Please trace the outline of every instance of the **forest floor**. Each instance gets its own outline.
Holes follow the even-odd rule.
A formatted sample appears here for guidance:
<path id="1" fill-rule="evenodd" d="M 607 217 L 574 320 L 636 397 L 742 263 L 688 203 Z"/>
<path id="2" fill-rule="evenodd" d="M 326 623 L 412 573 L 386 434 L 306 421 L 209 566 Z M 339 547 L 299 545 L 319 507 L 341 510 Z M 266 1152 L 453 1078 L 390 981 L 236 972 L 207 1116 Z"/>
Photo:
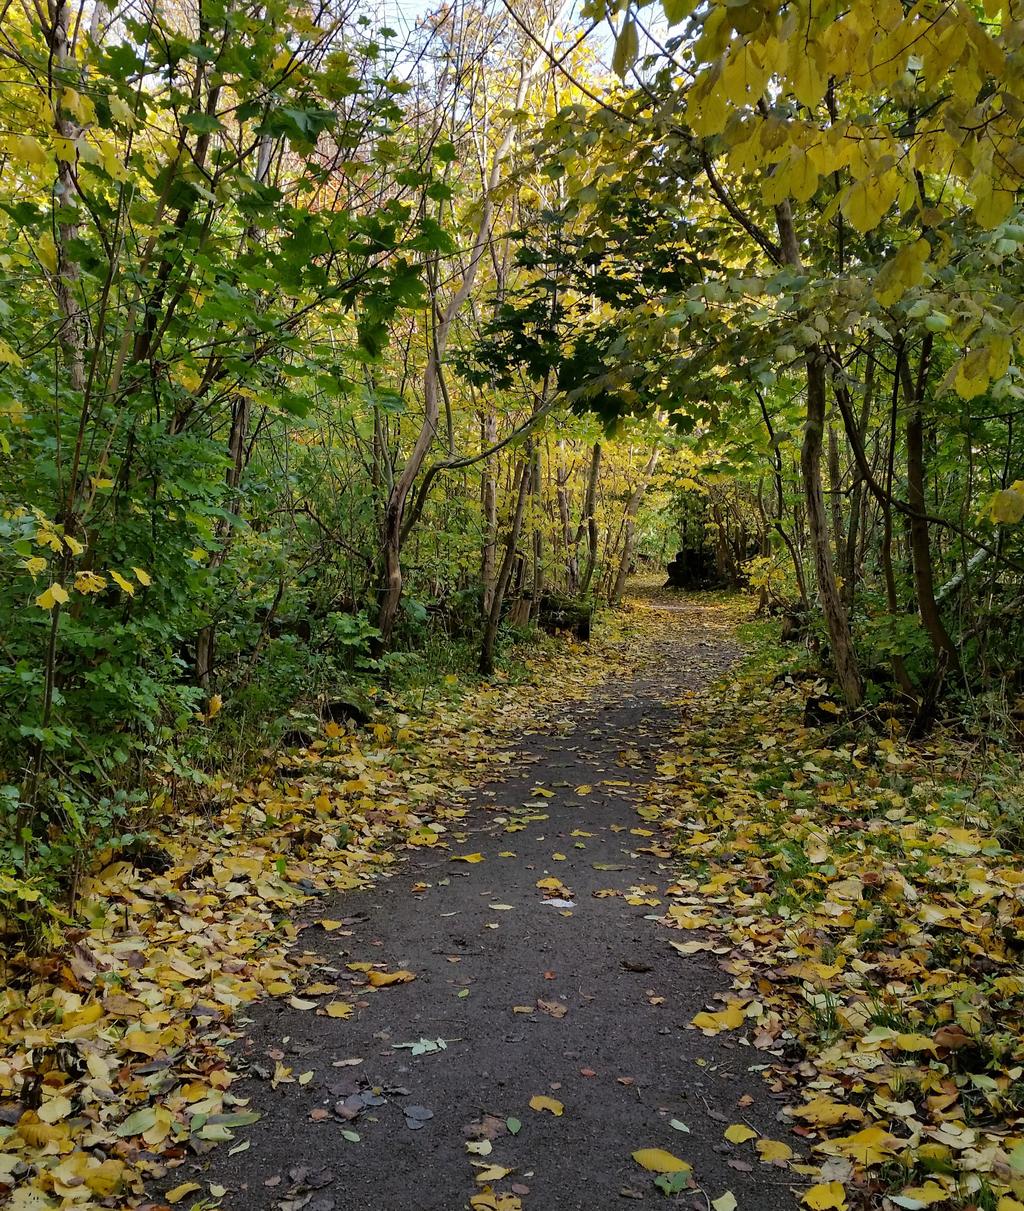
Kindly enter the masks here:
<path id="1" fill-rule="evenodd" d="M 86 882 L 64 948 L 50 957 L 16 956 L 0 1004 L 0 1193 L 16 1211 L 136 1207 L 242 1211 L 599 1211 L 632 1200 L 712 1211 L 890 1211 L 934 1207 L 1024 1211 L 1024 1048 L 1020 1045 L 1024 903 L 1017 768 L 955 732 L 910 745 L 894 719 L 850 720 L 831 710 L 816 679 L 782 676 L 771 623 L 749 625 L 749 599 L 652 594 L 603 621 L 592 644 L 544 648 L 518 678 L 467 688 L 447 678 L 430 698 L 361 729 L 331 726 L 310 749 L 269 755 L 261 775 L 243 786 L 222 785 L 210 806 L 160 834 L 155 859 L 112 860 Z"/>
<path id="2" fill-rule="evenodd" d="M 676 627 L 649 645 L 643 670 L 629 679 L 608 681 L 552 728 L 523 740 L 507 772 L 466 797 L 465 829 L 452 835 L 450 852 L 422 851 L 394 878 L 323 907 L 343 928 L 304 930 L 301 940 L 318 979 L 362 985 L 366 964 L 413 972 L 416 980 L 387 988 L 349 1021 L 326 1021 L 276 1000 L 262 1005 L 239 1051 L 269 1078 L 278 1063 L 311 1076 L 305 1085 L 253 1081 L 244 1088 L 262 1117 L 249 1134 L 251 1149 L 214 1160 L 212 1175 L 232 1192 L 224 1205 L 241 1211 L 296 1206 L 313 1190 L 307 1211 L 368 1211 L 383 1208 L 447 1211 L 466 1205 L 551 1211 L 597 1208 L 660 1194 L 631 1152 L 656 1147 L 694 1162 L 694 1181 L 714 1199 L 731 1189 L 747 1211 L 771 1211 L 787 1200 L 787 1174 L 761 1165 L 731 1170 L 723 1127 L 747 1119 L 770 1136 L 775 1112 L 762 1083 L 747 1072 L 750 1050 L 704 1038 L 689 1021 L 729 986 L 713 955 L 682 959 L 644 918 L 657 912 L 673 873 L 635 813 L 673 731 L 676 698 L 721 676 L 740 655 L 720 606 L 689 604 L 675 607 Z M 337 1121 L 349 1117 L 347 1138 Z"/>

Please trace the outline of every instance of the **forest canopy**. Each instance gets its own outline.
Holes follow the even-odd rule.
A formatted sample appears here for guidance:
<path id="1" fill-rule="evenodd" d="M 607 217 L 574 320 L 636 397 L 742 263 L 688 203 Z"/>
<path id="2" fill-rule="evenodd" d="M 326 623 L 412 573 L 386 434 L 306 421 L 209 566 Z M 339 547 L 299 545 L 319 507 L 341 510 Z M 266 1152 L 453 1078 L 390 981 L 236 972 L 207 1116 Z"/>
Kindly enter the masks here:
<path id="1" fill-rule="evenodd" d="M 586 631 L 594 602 L 618 602 L 634 569 L 673 564 L 685 584 L 747 586 L 811 648 L 847 709 L 893 711 L 913 730 L 946 712 L 983 731 L 1019 712 L 1024 613 L 1024 417 L 1021 376 L 1022 15 L 1000 3 L 729 3 L 443 4 L 396 29 L 345 3 L 7 0 L 0 4 L 0 818 L 9 891 L 38 876 L 52 892 L 96 847 L 133 844 L 138 810 L 189 796 L 226 753 L 238 762 L 340 710 L 363 715 L 382 694 L 456 673 L 500 674 L 510 642 L 540 624 Z"/>

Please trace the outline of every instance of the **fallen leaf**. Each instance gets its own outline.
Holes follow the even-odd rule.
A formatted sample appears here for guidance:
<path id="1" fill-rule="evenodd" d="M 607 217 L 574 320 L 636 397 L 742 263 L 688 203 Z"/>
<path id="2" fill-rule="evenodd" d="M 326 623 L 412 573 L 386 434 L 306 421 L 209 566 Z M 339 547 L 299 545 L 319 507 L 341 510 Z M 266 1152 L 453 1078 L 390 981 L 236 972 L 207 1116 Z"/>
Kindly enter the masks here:
<path id="1" fill-rule="evenodd" d="M 762 1138 L 757 1140 L 755 1147 L 762 1161 L 766 1163 L 775 1163 L 788 1161 L 793 1155 L 793 1149 L 785 1142 Z"/>
<path id="2" fill-rule="evenodd" d="M 693 1025 L 710 1034 L 715 1034 L 727 1029 L 736 1029 L 744 1024 L 745 1016 L 743 1009 L 737 1002 L 732 1002 L 726 1009 L 716 1012 L 700 1012 L 692 1020 Z"/>
<path id="3" fill-rule="evenodd" d="M 406 970 L 391 972 L 368 971 L 367 976 L 368 983 L 375 987 L 385 987 L 397 984 L 410 982 L 416 978 L 413 972 Z"/>
<path id="4" fill-rule="evenodd" d="M 632 1152 L 633 1160 L 650 1172 L 669 1174 L 679 1172 L 689 1172 L 692 1167 L 689 1163 L 660 1148 L 653 1147 L 639 1150 Z"/>
<path id="5" fill-rule="evenodd" d="M 168 1203 L 175 1204 L 188 1195 L 203 1188 L 198 1182 L 189 1181 L 179 1185 L 168 1191 L 164 1197 Z"/>
<path id="6" fill-rule="evenodd" d="M 724 1135 L 725 1139 L 734 1144 L 738 1145 L 755 1138 L 758 1133 L 749 1127 L 743 1124 L 733 1124 L 726 1128 Z"/>
<path id="7" fill-rule="evenodd" d="M 846 1211 L 847 1204 L 843 1185 L 838 1181 L 816 1184 L 803 1193 L 801 1201 L 813 1211 Z"/>

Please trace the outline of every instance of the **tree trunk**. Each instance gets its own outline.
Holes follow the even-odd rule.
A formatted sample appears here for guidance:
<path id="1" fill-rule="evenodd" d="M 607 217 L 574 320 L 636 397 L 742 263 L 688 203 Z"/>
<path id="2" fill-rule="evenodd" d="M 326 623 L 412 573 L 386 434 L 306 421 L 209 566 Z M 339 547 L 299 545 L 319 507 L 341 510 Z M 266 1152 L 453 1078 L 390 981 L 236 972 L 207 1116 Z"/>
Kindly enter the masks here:
<path id="1" fill-rule="evenodd" d="M 820 346 L 814 346 L 807 351 L 807 412 L 800 459 L 808 527 L 818 583 L 818 593 L 828 632 L 839 686 L 847 705 L 854 709 L 863 702 L 863 688 L 847 614 L 836 585 L 821 478 L 821 461 L 827 403 L 826 388 L 826 361 Z M 775 208 L 783 259 L 795 268 L 803 268 L 788 197 Z"/>
<path id="2" fill-rule="evenodd" d="M 530 489 L 532 458 L 532 450 L 528 448 L 517 469 L 518 491 L 502 563 L 497 577 L 490 611 L 486 620 L 479 665 L 479 672 L 487 677 L 493 673 L 496 642 L 505 595 L 515 562 L 517 548 L 522 528 L 523 517 Z"/>
<path id="3" fill-rule="evenodd" d="M 489 616 L 493 601 L 496 570 L 497 532 L 497 489 L 495 465 L 489 458 L 484 464 L 481 492 L 484 536 L 481 557 L 482 610 L 484 617 Z M 481 446 L 486 450 L 497 442 L 497 415 L 491 407 L 482 417 Z"/>
<path id="4" fill-rule="evenodd" d="M 588 539 L 587 561 L 580 583 L 579 593 L 584 597 L 589 591 L 597 560 L 599 535 L 596 514 L 596 495 L 602 452 L 601 442 L 596 442 L 593 448 L 591 464 L 585 496 L 583 520 L 581 526 L 585 525 Z"/>
<path id="5" fill-rule="evenodd" d="M 905 371 L 904 393 L 912 407 L 906 431 L 907 452 L 908 503 L 913 511 L 908 519 L 916 600 L 922 623 L 929 637 L 940 668 L 944 666 L 959 667 L 959 655 L 942 619 L 935 595 L 928 523 L 924 515 L 926 511 L 925 488 L 925 461 L 921 404 L 930 359 L 932 338 L 929 334 L 923 344 L 917 384 L 909 390 L 909 371 Z"/>
<path id="6" fill-rule="evenodd" d="M 534 464 L 532 472 L 532 483 L 533 503 L 532 522 L 533 526 L 532 545 L 533 562 L 532 571 L 532 602 L 530 612 L 531 618 L 537 619 L 545 586 L 542 481 L 541 475 L 542 467 L 540 446 L 537 442 L 534 451 Z"/>
<path id="7" fill-rule="evenodd" d="M 660 446 L 655 446 L 644 468 L 639 482 L 628 500 L 624 521 L 624 537 L 620 561 L 616 576 L 609 598 L 609 603 L 614 606 L 620 602 L 631 567 L 634 547 L 636 517 L 660 457 Z"/>
<path id="8" fill-rule="evenodd" d="M 251 402 L 247 396 L 238 396 L 233 402 L 228 444 L 230 463 L 226 473 L 226 483 L 229 493 L 228 507 L 235 513 L 239 508 L 239 491 L 247 459 L 247 449 L 251 412 Z M 210 689 L 216 658 L 216 620 L 212 620 L 198 632 L 196 642 L 195 679 L 197 685 L 205 691 Z M 218 547 L 212 554 L 208 567 L 212 570 L 222 566 L 228 555 L 234 528 L 228 520 L 220 519 L 215 530 Z"/>
<path id="9" fill-rule="evenodd" d="M 826 408 L 826 388 L 825 359 L 820 349 L 814 348 L 807 354 L 807 413 L 800 458 L 810 539 L 818 583 L 818 593 L 826 624 L 839 687 L 848 706 L 856 709 L 863 702 L 863 688 L 847 615 L 836 585 L 821 478 L 821 460 Z"/>
<path id="10" fill-rule="evenodd" d="M 573 596 L 577 594 L 579 586 L 578 540 L 574 542 L 571 524 L 569 498 L 567 487 L 570 474 L 565 465 L 565 441 L 560 438 L 557 443 L 558 459 L 556 470 L 556 496 L 564 553 L 567 595 Z"/>
<path id="11" fill-rule="evenodd" d="M 468 263 L 461 283 L 447 304 L 441 310 L 430 341 L 423 381 L 423 417 L 416 441 L 389 494 L 384 513 L 382 540 L 382 574 L 377 621 L 379 637 L 374 646 L 378 649 L 386 648 L 391 638 L 402 594 L 403 580 L 401 559 L 406 506 L 410 492 L 419 475 L 436 432 L 441 406 L 441 375 L 452 323 L 471 293 L 483 255 L 491 240 L 496 192 L 502 178 L 502 167 L 521 129 L 514 115 L 523 109 L 532 78 L 549 64 L 548 51 L 556 26 L 564 11 L 564 4 L 541 37 L 534 40 L 539 48 L 531 60 L 522 64 L 512 116 L 491 160 L 491 167 L 482 191 L 480 216 Z M 432 300 L 432 312 L 437 300 Z"/>
<path id="12" fill-rule="evenodd" d="M 842 597 L 847 610 L 852 609 L 859 575 L 858 550 L 858 538 L 862 520 L 861 516 L 864 491 L 864 479 L 855 460 L 851 490 L 849 522 L 846 535 L 843 565 L 844 584 Z M 875 355 L 869 350 L 867 357 L 864 392 L 859 420 L 858 432 L 862 443 L 870 420 L 874 397 L 875 365 Z"/>
<path id="13" fill-rule="evenodd" d="M 849 580 L 845 557 L 845 536 L 842 512 L 842 478 L 838 436 L 835 426 L 830 422 L 827 429 L 828 443 L 828 456 L 829 499 L 832 527 L 832 546 L 838 578 L 843 582 L 840 592 L 845 604 L 846 586 Z"/>

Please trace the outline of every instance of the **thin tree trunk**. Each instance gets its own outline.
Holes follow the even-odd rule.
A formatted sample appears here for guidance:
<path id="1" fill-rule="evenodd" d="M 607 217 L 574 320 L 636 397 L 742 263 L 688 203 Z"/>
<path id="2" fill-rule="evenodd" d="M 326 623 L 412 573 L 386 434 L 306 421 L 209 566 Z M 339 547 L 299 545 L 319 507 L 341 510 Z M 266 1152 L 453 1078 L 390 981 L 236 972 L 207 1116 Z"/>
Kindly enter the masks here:
<path id="1" fill-rule="evenodd" d="M 800 459 L 809 534 L 818 582 L 818 593 L 828 632 L 839 686 L 847 705 L 854 709 L 863 702 L 863 687 L 847 614 L 836 585 L 821 478 L 821 461 L 827 402 L 825 357 L 820 347 L 814 346 L 807 351 L 807 411 Z M 789 200 L 785 200 L 775 208 L 783 259 L 798 270 L 802 265 Z"/>
<path id="2" fill-rule="evenodd" d="M 580 583 L 580 595 L 585 596 L 589 591 L 597 560 L 599 540 L 599 534 L 596 513 L 596 497 L 599 472 L 602 455 L 602 447 L 600 442 L 595 442 L 592 453 L 591 465 L 587 483 L 584 506 L 584 515 L 581 527 L 585 524 L 588 541 L 587 561 Z"/>
<path id="3" fill-rule="evenodd" d="M 932 644 L 940 669 L 945 666 L 959 667 L 959 654 L 944 624 L 936 601 L 928 524 L 925 515 L 925 459 L 921 405 L 931 357 L 932 339 L 930 333 L 923 341 L 917 383 L 911 386 L 909 370 L 903 361 L 904 394 L 911 409 L 906 431 L 907 457 L 908 503 L 913 511 L 908 520 L 916 600 L 920 617 Z"/>
<path id="4" fill-rule="evenodd" d="M 626 507 L 623 546 L 619 566 L 609 599 L 611 605 L 615 606 L 620 602 L 630 570 L 633 556 L 635 535 L 635 520 L 660 457 L 660 446 L 655 446 L 643 470 L 641 478 L 630 497 Z"/>
<path id="5" fill-rule="evenodd" d="M 518 491 L 502 563 L 497 576 L 491 607 L 486 620 L 479 665 L 480 673 L 487 676 L 493 673 L 496 642 L 506 592 L 515 562 L 517 548 L 530 487 L 532 460 L 532 450 L 528 449 L 517 470 Z"/>
<path id="6" fill-rule="evenodd" d="M 846 537 L 843 570 L 844 580 L 843 597 L 847 610 L 852 609 L 859 575 L 858 550 L 858 534 L 862 521 L 861 516 L 864 491 L 864 481 L 858 465 L 855 460 L 851 493 L 849 522 Z M 875 365 L 874 353 L 868 350 L 865 383 L 858 430 L 862 443 L 870 421 L 874 397 Z"/>
<path id="7" fill-rule="evenodd" d="M 824 615 L 839 686 L 848 707 L 858 708 L 863 700 L 863 688 L 847 616 L 835 579 L 821 479 L 821 458 L 826 409 L 826 386 L 825 359 L 820 349 L 814 348 L 807 353 L 807 412 L 800 460 L 803 479 L 807 519 L 818 584 L 818 594 Z"/>
<path id="8" fill-rule="evenodd" d="M 462 282 L 440 314 L 430 340 L 423 380 L 423 418 L 417 438 L 401 472 L 395 479 L 384 510 L 382 541 L 382 584 L 380 589 L 377 628 L 380 636 L 374 647 L 384 649 L 390 641 L 401 599 L 403 583 L 401 556 L 404 537 L 406 504 L 411 490 L 419 475 L 435 435 L 440 413 L 441 397 L 441 376 L 452 323 L 471 293 L 481 261 L 491 239 L 496 193 L 501 180 L 503 164 L 518 136 L 520 126 L 513 116 L 494 154 L 482 197 L 481 212 L 468 264 Z M 522 65 L 513 113 L 518 113 L 524 106 L 532 78 L 549 64 L 548 52 L 555 28 L 564 10 L 564 4 L 537 43 L 540 49 L 530 62 Z"/>
<path id="9" fill-rule="evenodd" d="M 565 440 L 561 438 L 557 442 L 558 458 L 556 470 L 556 497 L 563 543 L 566 575 L 566 588 L 568 596 L 575 596 L 579 587 L 579 574 L 578 541 L 574 543 L 571 525 L 568 489 L 569 472 L 565 465 Z"/>
<path id="10" fill-rule="evenodd" d="M 489 616 L 493 602 L 496 571 L 497 531 L 497 487 L 495 465 L 489 458 L 484 464 L 481 491 L 481 504 L 483 519 L 483 542 L 481 556 L 482 610 L 484 617 Z M 486 450 L 497 442 L 497 417 L 493 408 L 489 407 L 482 417 L 481 432 L 481 447 Z"/>
<path id="11" fill-rule="evenodd" d="M 834 425 L 830 422 L 827 429 L 829 498 L 832 527 L 832 545 L 835 556 L 835 564 L 839 579 L 843 582 L 840 591 L 845 603 L 846 585 L 848 578 L 845 557 L 845 537 L 842 513 L 842 477 L 840 460 L 838 434 Z"/>
<path id="12" fill-rule="evenodd" d="M 251 418 L 251 399 L 246 393 L 233 398 L 228 443 L 229 464 L 225 475 L 228 498 L 226 504 L 229 511 L 238 512 L 240 508 L 242 478 L 251 451 L 248 446 Z M 197 685 L 205 691 L 209 692 L 216 660 L 216 618 L 212 620 L 197 633 L 196 644 L 195 677 Z M 218 546 L 211 556 L 209 567 L 215 569 L 223 565 L 229 553 L 235 531 L 234 526 L 226 519 L 220 519 L 215 530 Z M 256 180 L 265 184 L 270 171 L 272 146 L 270 138 L 263 135 L 257 146 Z M 257 232 L 255 226 L 248 226 L 243 234 L 242 241 L 243 250 L 255 242 Z"/>
<path id="13" fill-rule="evenodd" d="M 532 598 L 530 614 L 533 619 L 538 616 L 545 586 L 542 483 L 541 474 L 542 468 L 540 444 L 536 443 L 534 451 L 534 464 L 532 474 L 533 512 L 532 518 L 533 526 L 533 537 Z"/>

